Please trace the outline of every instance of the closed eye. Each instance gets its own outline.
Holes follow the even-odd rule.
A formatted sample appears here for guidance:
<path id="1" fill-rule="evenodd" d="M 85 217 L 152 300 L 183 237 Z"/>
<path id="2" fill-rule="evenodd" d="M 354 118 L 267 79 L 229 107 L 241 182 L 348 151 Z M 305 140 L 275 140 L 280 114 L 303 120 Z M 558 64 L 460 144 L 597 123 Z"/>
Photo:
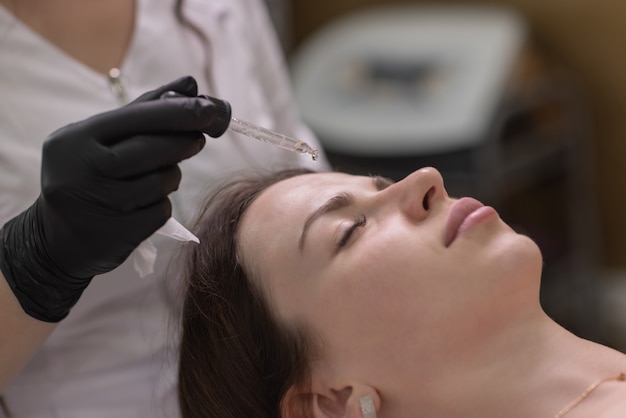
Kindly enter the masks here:
<path id="1" fill-rule="evenodd" d="M 358 227 L 362 227 L 366 225 L 367 220 L 364 214 L 360 214 L 357 218 L 355 218 L 353 223 L 342 235 L 340 239 L 337 244 L 336 251 L 341 250 L 348 242 Z"/>

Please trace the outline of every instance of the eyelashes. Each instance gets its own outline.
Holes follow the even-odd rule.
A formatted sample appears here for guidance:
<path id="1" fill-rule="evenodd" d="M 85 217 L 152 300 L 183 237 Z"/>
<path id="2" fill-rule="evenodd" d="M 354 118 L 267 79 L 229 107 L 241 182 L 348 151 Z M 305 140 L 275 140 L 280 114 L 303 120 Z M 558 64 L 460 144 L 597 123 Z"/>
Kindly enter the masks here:
<path id="1" fill-rule="evenodd" d="M 364 214 L 360 214 L 353 220 L 353 224 L 342 234 L 341 238 L 337 244 L 337 250 L 339 250 L 345 246 L 348 242 L 357 228 L 362 227 L 366 225 L 367 220 Z"/>

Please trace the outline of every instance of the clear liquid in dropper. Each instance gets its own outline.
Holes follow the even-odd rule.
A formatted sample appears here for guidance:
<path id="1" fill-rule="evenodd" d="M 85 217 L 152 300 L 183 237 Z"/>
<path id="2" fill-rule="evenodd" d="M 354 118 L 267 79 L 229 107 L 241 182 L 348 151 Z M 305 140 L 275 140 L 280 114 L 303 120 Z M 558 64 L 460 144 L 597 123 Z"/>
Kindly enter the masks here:
<path id="1" fill-rule="evenodd" d="M 310 154 L 315 162 L 318 158 L 318 151 L 303 141 L 292 138 L 287 136 L 233 117 L 230 122 L 229 129 L 264 142 L 275 145 L 284 149 L 291 151 Z"/>

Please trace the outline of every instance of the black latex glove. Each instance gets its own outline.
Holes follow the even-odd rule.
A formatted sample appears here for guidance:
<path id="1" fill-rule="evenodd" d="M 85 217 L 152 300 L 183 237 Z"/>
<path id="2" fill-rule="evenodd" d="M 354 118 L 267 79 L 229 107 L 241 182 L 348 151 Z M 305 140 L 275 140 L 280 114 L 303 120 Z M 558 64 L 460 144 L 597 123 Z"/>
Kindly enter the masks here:
<path id="1" fill-rule="evenodd" d="M 212 102 L 196 97 L 197 87 L 194 78 L 186 77 L 145 94 L 131 104 L 64 127 L 50 135 L 44 142 L 41 177 L 41 195 L 31 207 L 7 223 L 0 231 L 0 268 L 25 312 L 37 319 L 48 322 L 58 322 L 67 315 L 93 277 L 112 270 L 122 263 L 139 244 L 164 224 L 171 215 L 171 203 L 166 196 L 177 188 L 182 177 L 177 163 L 192 156 L 201 150 L 205 142 L 202 132 L 212 120 L 215 106 Z M 159 100 L 165 91 L 174 91 L 185 96 L 174 99 Z"/>

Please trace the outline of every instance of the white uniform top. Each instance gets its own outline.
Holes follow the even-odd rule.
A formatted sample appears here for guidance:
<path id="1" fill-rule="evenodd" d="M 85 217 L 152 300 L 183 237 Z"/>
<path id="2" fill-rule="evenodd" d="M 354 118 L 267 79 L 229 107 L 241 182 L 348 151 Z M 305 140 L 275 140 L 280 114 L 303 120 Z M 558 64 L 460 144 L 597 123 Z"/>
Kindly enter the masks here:
<path id="1" fill-rule="evenodd" d="M 62 321 L 35 357 L 2 394 L 14 417 L 51 418 L 137 418 L 178 416 L 175 393 L 177 316 L 173 308 L 178 284 L 169 256 L 176 247 L 172 239 L 156 239 L 160 255 L 153 275 L 140 279 L 128 261 L 114 271 L 94 279 L 68 317 Z M 297 119 L 280 50 L 263 4 L 256 0 L 186 0 L 186 14 L 201 26 L 210 41 L 210 70 L 216 91 L 209 91 L 204 70 L 206 52 L 198 37 L 180 26 L 173 14 L 173 0 L 138 0 L 136 24 L 130 49 L 121 70 L 128 97 L 132 98 L 184 75 L 193 75 L 199 83 L 200 92 L 230 101 L 234 116 L 317 144 Z M 26 208 L 38 197 L 42 142 L 49 133 L 66 124 L 120 106 L 106 77 L 77 62 L 15 19 L 0 6 L 0 225 Z M 216 139 L 209 138 L 203 152 L 182 164 L 183 177 L 180 189 L 173 195 L 174 217 L 187 225 L 207 186 L 226 173 L 250 166 L 271 167 L 311 163 L 310 156 L 301 155 L 231 133 Z M 312 166 L 326 169 L 325 161 Z M 168 281 L 163 280 L 167 269 Z"/>

